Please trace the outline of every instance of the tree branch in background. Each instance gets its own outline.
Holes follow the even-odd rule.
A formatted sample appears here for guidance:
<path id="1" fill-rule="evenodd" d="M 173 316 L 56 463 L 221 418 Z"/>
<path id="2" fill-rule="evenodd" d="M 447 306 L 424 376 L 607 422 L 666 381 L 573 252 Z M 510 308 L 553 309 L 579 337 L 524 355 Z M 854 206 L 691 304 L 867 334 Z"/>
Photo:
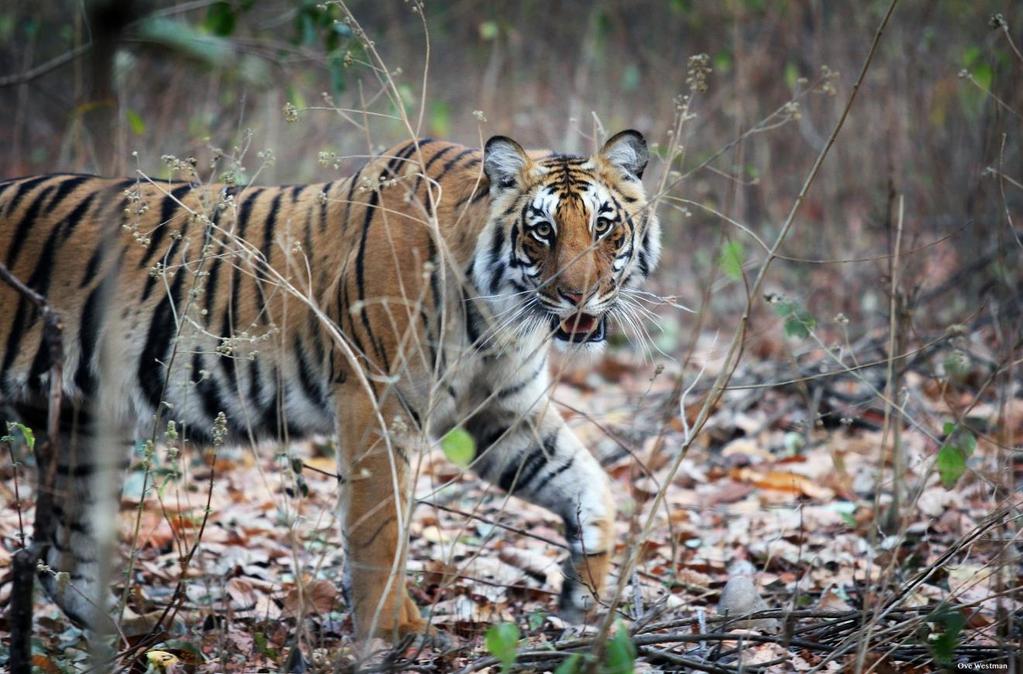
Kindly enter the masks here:
<path id="1" fill-rule="evenodd" d="M 0 88 L 4 88 L 28 83 L 53 71 L 71 62 L 91 49 L 93 45 L 89 43 L 68 51 L 44 63 L 40 64 L 21 73 L 0 77 Z"/>

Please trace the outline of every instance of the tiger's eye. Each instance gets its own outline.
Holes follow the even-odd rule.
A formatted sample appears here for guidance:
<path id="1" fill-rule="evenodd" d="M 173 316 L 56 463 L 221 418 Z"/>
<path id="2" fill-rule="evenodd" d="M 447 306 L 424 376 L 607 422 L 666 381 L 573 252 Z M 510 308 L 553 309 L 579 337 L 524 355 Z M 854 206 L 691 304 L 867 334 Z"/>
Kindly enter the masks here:
<path id="1" fill-rule="evenodd" d="M 552 232 L 552 225 L 548 222 L 545 221 L 537 223 L 534 227 L 534 233 L 542 238 L 547 238 Z"/>
<path id="2" fill-rule="evenodd" d="M 610 230 L 613 224 L 611 220 L 604 218 L 599 218 L 596 223 L 595 231 L 598 236 L 602 236 Z"/>

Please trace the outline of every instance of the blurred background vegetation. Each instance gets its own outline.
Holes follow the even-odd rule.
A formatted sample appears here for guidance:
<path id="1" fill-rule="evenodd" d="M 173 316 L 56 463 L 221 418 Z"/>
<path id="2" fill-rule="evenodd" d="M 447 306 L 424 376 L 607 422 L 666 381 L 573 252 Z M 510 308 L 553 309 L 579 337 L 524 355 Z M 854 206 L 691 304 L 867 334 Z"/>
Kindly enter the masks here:
<path id="1" fill-rule="evenodd" d="M 688 172 L 797 95 L 800 102 L 681 182 L 672 193 L 696 204 L 662 203 L 667 253 L 659 289 L 695 305 L 731 285 L 704 328 L 742 306 L 741 282 L 717 271 L 724 238 L 742 241 L 741 260 L 752 265 L 764 252 L 715 212 L 744 224 L 770 241 L 839 114 L 887 1 L 835 2 L 824 0 L 582 0 L 501 2 L 470 0 L 425 3 L 430 68 L 423 91 L 427 41 L 422 19 L 409 2 L 354 0 L 349 5 L 391 70 L 413 119 L 423 110 L 421 133 L 476 145 L 491 134 L 509 134 L 526 145 L 588 151 L 601 133 L 635 126 L 663 149 L 687 86 L 687 57 L 709 54 L 708 90 L 693 97 L 682 157 L 654 169 Z M 277 161 L 259 171 L 260 183 L 328 180 L 350 172 L 361 156 L 407 137 L 364 50 L 337 9 L 311 0 L 33 0 L 0 4 L 0 173 L 7 176 L 59 170 L 168 176 L 161 155 L 193 156 L 208 165 L 211 147 L 245 146 L 251 128 L 250 172 L 259 165 L 255 151 L 271 148 Z M 905 198 L 904 281 L 915 327 L 935 328 L 997 304 L 1018 313 L 1020 236 L 1009 218 L 1023 206 L 1023 191 L 989 169 L 1022 181 L 1023 61 L 1012 49 L 1023 33 L 1023 4 L 1008 1 L 928 0 L 900 5 L 845 128 L 800 214 L 782 253 L 795 259 L 776 266 L 774 288 L 797 296 L 820 318 L 843 312 L 858 331 L 885 325 L 896 202 Z"/>

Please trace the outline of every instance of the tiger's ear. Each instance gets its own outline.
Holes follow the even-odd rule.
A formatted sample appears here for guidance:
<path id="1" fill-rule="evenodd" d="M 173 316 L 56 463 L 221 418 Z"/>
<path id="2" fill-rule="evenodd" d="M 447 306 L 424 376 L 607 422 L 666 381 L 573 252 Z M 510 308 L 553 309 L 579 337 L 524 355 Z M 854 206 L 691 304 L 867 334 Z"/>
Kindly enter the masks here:
<path id="1" fill-rule="evenodd" d="M 513 187 L 520 183 L 530 160 L 525 151 L 516 141 L 504 136 L 493 136 L 487 142 L 484 149 L 484 171 L 490 182 L 492 191 Z"/>
<path id="2" fill-rule="evenodd" d="M 630 129 L 616 134 L 606 142 L 598 155 L 612 165 L 637 178 L 641 178 L 648 162 L 649 154 L 645 138 L 640 132 Z"/>

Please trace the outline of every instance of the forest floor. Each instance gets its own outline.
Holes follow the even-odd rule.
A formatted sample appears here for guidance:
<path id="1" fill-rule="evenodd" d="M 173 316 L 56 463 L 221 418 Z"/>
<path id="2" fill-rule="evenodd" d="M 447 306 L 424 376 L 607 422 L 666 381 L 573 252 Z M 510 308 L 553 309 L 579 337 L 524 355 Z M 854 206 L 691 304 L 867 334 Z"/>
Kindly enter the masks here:
<path id="1" fill-rule="evenodd" d="M 1007 669 L 1023 635 L 1020 461 L 1010 450 L 1023 434 L 1022 393 L 984 384 L 992 371 L 984 334 L 943 338 L 902 363 L 900 400 L 907 415 L 897 438 L 906 459 L 900 517 L 888 517 L 893 473 L 885 417 L 886 364 L 854 370 L 839 367 L 822 348 L 803 345 L 797 354 L 743 365 L 673 476 L 667 475 L 717 365 L 712 356 L 689 363 L 686 379 L 697 384 L 681 407 L 672 399 L 679 368 L 655 368 L 619 354 L 568 369 L 554 400 L 584 442 L 601 458 L 619 494 L 618 561 L 630 544 L 642 545 L 639 564 L 625 588 L 612 642 L 598 671 L 848 671 L 862 657 L 862 672 L 925 672 L 942 667 Z M 122 501 L 121 550 L 127 555 L 138 524 L 131 604 L 141 610 L 165 607 L 180 585 L 180 617 L 188 631 L 122 643 L 122 666 L 146 672 L 148 651 L 165 651 L 176 672 L 348 671 L 356 660 L 349 616 L 338 588 L 343 564 L 336 515 L 337 484 L 328 447 L 303 446 L 286 455 L 271 448 L 220 450 L 212 463 L 197 451 L 178 463 L 161 454 L 153 472 L 155 484 L 139 509 L 144 472 L 130 471 Z M 445 649 L 418 646 L 376 654 L 360 665 L 367 671 L 499 671 L 493 652 L 527 671 L 575 671 L 571 653 L 591 654 L 600 619 L 583 626 L 567 625 L 555 615 L 564 551 L 558 518 L 487 486 L 451 463 L 439 449 L 423 459 L 407 574 L 413 595 L 434 624 L 454 637 Z M 87 640 L 37 591 L 34 646 L 37 672 L 89 671 Z M 0 491 L 7 506 L 0 513 L 0 568 L 6 568 L 33 519 L 31 466 L 12 468 L 5 458 Z M 883 362 L 883 334 L 854 345 L 858 363 Z M 656 492 L 666 483 L 665 501 L 640 543 L 633 543 Z M 722 609 L 762 611 L 753 623 L 724 620 Z M 727 583 L 734 592 L 756 586 L 750 598 L 719 604 Z M 201 533 L 201 544 L 182 578 L 180 560 Z M 484 634 L 495 623 L 515 623 L 516 631 Z M 9 577 L 2 579 L 0 602 L 10 595 Z M 710 339 L 694 353 L 714 354 Z M 9 624 L 2 618 L 0 636 L 7 641 Z M 511 634 L 511 655 L 501 652 Z M 207 498 L 212 515 L 203 526 Z"/>

